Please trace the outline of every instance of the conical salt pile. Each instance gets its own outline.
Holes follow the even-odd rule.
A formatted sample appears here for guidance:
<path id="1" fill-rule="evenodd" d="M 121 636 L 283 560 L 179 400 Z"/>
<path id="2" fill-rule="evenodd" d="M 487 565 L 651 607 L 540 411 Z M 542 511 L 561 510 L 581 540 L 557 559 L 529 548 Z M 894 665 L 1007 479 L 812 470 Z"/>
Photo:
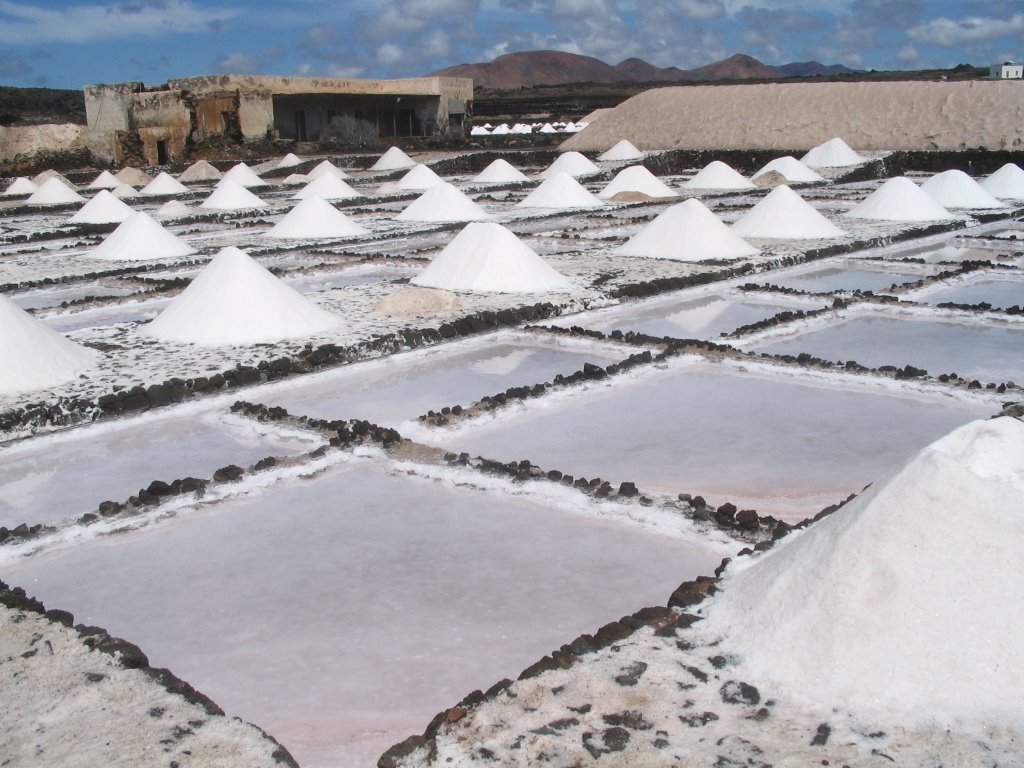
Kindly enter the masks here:
<path id="1" fill-rule="evenodd" d="M 809 150 L 801 159 L 804 164 L 813 169 L 855 166 L 865 162 L 865 158 L 859 155 L 842 139 L 837 137 L 830 140 Z"/>
<path id="2" fill-rule="evenodd" d="M 427 190 L 394 218 L 400 221 L 433 222 L 458 222 L 479 221 L 492 218 L 485 210 L 450 183 L 442 181 Z"/>
<path id="3" fill-rule="evenodd" d="M 509 293 L 538 293 L 571 289 L 570 281 L 552 268 L 539 256 L 508 229 L 497 223 L 470 223 L 433 259 L 430 265 L 409 282 L 418 286 L 457 291 Z"/>
<path id="4" fill-rule="evenodd" d="M 0 361 L 0 395 L 43 389 L 64 383 L 93 368 L 100 358 L 99 353 L 69 340 L 29 314 L 4 295 L 0 294 Z"/>
<path id="5" fill-rule="evenodd" d="M 56 170 L 51 169 L 47 169 L 36 175 L 32 180 L 39 188 L 47 181 L 51 179 L 56 178 L 67 187 L 72 190 L 77 191 L 77 186 Z"/>
<path id="6" fill-rule="evenodd" d="M 146 195 L 157 196 L 178 194 L 190 191 L 185 186 L 166 172 L 162 172 L 142 189 L 141 194 Z"/>
<path id="7" fill-rule="evenodd" d="M 180 295 L 174 298 L 162 313 L 144 328 L 143 333 L 165 341 L 192 343 L 208 346 L 267 343 L 321 333 L 337 327 L 340 319 L 304 297 L 256 262 L 245 252 L 233 246 L 222 249 Z"/>
<path id="8" fill-rule="evenodd" d="M 38 185 L 25 177 L 17 177 L 12 182 L 3 192 L 1 196 L 15 196 L 30 195 L 38 190 Z"/>
<path id="9" fill-rule="evenodd" d="M 601 199 L 608 200 L 622 193 L 637 193 L 652 198 L 660 198 L 677 197 L 678 193 L 659 179 L 644 166 L 632 166 L 621 170 L 597 196 Z"/>
<path id="10" fill-rule="evenodd" d="M 177 258 L 195 253 L 194 248 L 167 230 L 145 212 L 134 212 L 95 248 L 87 254 L 89 257 L 117 261 L 131 261 L 152 260 L 166 258 Z"/>
<path id="11" fill-rule="evenodd" d="M 222 173 L 214 166 L 206 160 L 200 160 L 187 167 L 178 177 L 178 181 L 187 182 L 215 181 L 222 179 Z"/>
<path id="12" fill-rule="evenodd" d="M 112 194 L 119 199 L 123 200 L 140 198 L 139 192 L 133 187 L 127 184 L 122 183 L 112 191 Z"/>
<path id="13" fill-rule="evenodd" d="M 326 173 L 308 183 L 300 190 L 295 193 L 291 198 L 301 200 L 310 197 L 319 197 L 325 200 L 337 200 L 354 198 L 363 196 L 341 178 L 329 173 Z"/>
<path id="14" fill-rule="evenodd" d="M 608 150 L 597 157 L 599 161 L 626 161 L 642 159 L 645 154 L 628 140 L 623 139 L 618 142 Z"/>
<path id="15" fill-rule="evenodd" d="M 113 190 L 122 183 L 117 177 L 108 170 L 103 170 L 87 187 L 87 189 L 102 189 Z"/>
<path id="16" fill-rule="evenodd" d="M 590 192 L 571 176 L 566 173 L 557 173 L 547 179 L 515 206 L 519 208 L 569 209 L 576 208 L 595 208 L 603 206 L 603 202 Z"/>
<path id="17" fill-rule="evenodd" d="M 994 197 L 963 171 L 953 169 L 936 174 L 922 183 L 921 188 L 938 203 L 947 208 L 972 209 L 986 209 L 1007 207 L 1004 203 Z"/>
<path id="18" fill-rule="evenodd" d="M 141 187 L 149 183 L 153 179 L 149 175 L 139 169 L 129 166 L 120 170 L 115 176 L 118 180 L 124 184 Z"/>
<path id="19" fill-rule="evenodd" d="M 317 239 L 356 236 L 368 234 L 368 230 L 356 223 L 321 197 L 311 196 L 302 200 L 271 229 L 265 233 L 264 237 L 274 239 Z"/>
<path id="20" fill-rule="evenodd" d="M 1024 171 L 1014 163 L 1007 163 L 980 183 L 983 189 L 991 195 L 1002 200 L 1020 201 L 1024 200 Z"/>
<path id="21" fill-rule="evenodd" d="M 418 191 L 425 190 L 443 181 L 435 172 L 425 165 L 417 164 L 396 182 L 398 189 L 409 191 Z"/>
<path id="22" fill-rule="evenodd" d="M 694 198 L 668 208 L 615 251 L 618 255 L 669 259 L 692 262 L 706 260 L 729 260 L 757 255 L 759 251 L 733 232 L 711 211 L 700 201 Z"/>
<path id="23" fill-rule="evenodd" d="M 64 205 L 86 201 L 83 197 L 56 178 L 50 178 L 41 185 L 38 190 L 30 195 L 25 203 L 29 205 L 43 206 Z"/>
<path id="24" fill-rule="evenodd" d="M 779 185 L 732 225 L 732 232 L 745 238 L 803 239 L 832 239 L 842 237 L 847 233 L 837 227 L 786 185 Z"/>
<path id="25" fill-rule="evenodd" d="M 278 168 L 287 168 L 296 166 L 301 164 L 303 160 L 293 153 L 288 153 L 278 161 L 275 167 Z"/>
<path id="26" fill-rule="evenodd" d="M 746 178 L 727 164 L 721 161 L 715 160 L 709 163 L 693 177 L 682 184 L 683 188 L 690 190 L 737 190 L 754 189 L 758 186 Z"/>
<path id="27" fill-rule="evenodd" d="M 601 168 L 577 151 L 570 151 L 561 155 L 546 169 L 539 174 L 540 178 L 548 179 L 559 173 L 565 173 L 574 178 L 600 172 Z"/>
<path id="28" fill-rule="evenodd" d="M 927 730 L 1019 728 L 1024 686 L 1024 664 L 1020 664 L 1021 608 L 1024 604 L 1024 575 L 1019 556 L 1024 547 L 1024 423 L 1011 417 L 970 422 L 927 447 L 893 475 L 879 481 L 850 503 L 758 556 L 735 559 L 719 585 L 721 592 L 705 605 L 705 627 L 723 637 L 722 650 L 736 659 L 730 675 L 759 687 L 763 681 L 788 709 L 800 703 L 831 713 L 833 706 L 862 723 Z"/>
<path id="29" fill-rule="evenodd" d="M 306 176 L 311 180 L 315 180 L 326 174 L 332 175 L 340 179 L 344 179 L 348 178 L 348 174 L 338 168 L 328 160 L 324 160 L 312 169 Z"/>
<path id="30" fill-rule="evenodd" d="M 192 215 L 195 211 L 188 205 L 182 201 L 178 200 L 171 200 L 161 205 L 154 214 L 159 218 L 164 219 L 177 219 Z"/>
<path id="31" fill-rule="evenodd" d="M 911 180 L 905 177 L 895 177 L 888 180 L 858 204 L 843 214 L 850 217 L 875 220 L 908 222 L 949 220 L 956 217 L 933 199 Z"/>
<path id="32" fill-rule="evenodd" d="M 411 158 L 398 147 L 391 147 L 371 166 L 369 170 L 374 171 L 389 171 L 410 168 L 418 163 Z"/>
<path id="33" fill-rule="evenodd" d="M 770 162 L 752 175 L 751 180 L 756 183 L 757 179 L 773 171 L 785 178 L 788 183 L 812 183 L 825 181 L 825 179 L 803 163 L 792 156 L 784 156 Z"/>
<path id="34" fill-rule="evenodd" d="M 266 207 L 270 205 L 244 187 L 225 176 L 218 184 L 211 194 L 200 204 L 200 208 L 211 210 L 234 211 Z"/>
<path id="35" fill-rule="evenodd" d="M 500 158 L 493 161 L 482 171 L 472 179 L 472 183 L 483 184 L 497 184 L 527 181 L 528 179 L 524 174 L 505 160 Z"/>
<path id="36" fill-rule="evenodd" d="M 100 224 L 121 223 L 134 213 L 132 209 L 106 189 L 102 189 L 69 219 L 70 223 L 83 224 Z"/>
<path id="37" fill-rule="evenodd" d="M 260 178 L 249 166 L 244 163 L 238 163 L 226 172 L 218 184 L 218 186 L 226 180 L 232 181 L 247 189 L 255 187 L 268 186 L 269 183 Z"/>

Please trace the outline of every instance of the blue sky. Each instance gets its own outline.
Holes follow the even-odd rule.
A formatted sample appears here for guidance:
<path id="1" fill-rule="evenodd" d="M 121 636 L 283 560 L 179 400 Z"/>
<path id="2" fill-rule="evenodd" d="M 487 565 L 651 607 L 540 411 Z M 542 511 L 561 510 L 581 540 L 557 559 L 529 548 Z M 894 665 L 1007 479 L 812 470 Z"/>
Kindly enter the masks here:
<path id="1" fill-rule="evenodd" d="M 339 0 L 125 0 L 113 3 L 77 0 L 0 0 L 0 84 L 77 88 L 89 83 L 140 80 L 154 85 L 172 77 L 219 72 L 366 77 L 416 76 L 455 63 L 486 61 L 509 51 L 553 49 L 591 55 L 613 64 L 633 55 L 660 66 L 696 67 L 742 51 L 772 65 L 813 59 L 865 69 L 908 69 L 969 63 L 981 65 L 1024 58 L 1024 3 L 1019 0 L 818 0 L 814 2 L 775 0 L 382 0 L 378 2 Z"/>

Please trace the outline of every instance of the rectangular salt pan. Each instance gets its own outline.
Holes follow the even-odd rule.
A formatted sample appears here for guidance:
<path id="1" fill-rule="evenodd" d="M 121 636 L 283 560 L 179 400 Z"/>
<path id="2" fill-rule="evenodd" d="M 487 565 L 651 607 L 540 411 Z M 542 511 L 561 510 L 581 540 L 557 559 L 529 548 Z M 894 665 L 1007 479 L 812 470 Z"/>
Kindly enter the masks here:
<path id="1" fill-rule="evenodd" d="M 917 273 L 850 268 L 843 266 L 824 266 L 806 271 L 772 274 L 756 281 L 760 283 L 772 285 L 815 293 L 827 293 L 837 291 L 852 291 L 856 290 L 878 292 L 889 290 L 893 284 L 900 285 L 916 282 L 924 277 L 925 273 Z"/>
<path id="2" fill-rule="evenodd" d="M 901 393 L 845 387 L 838 381 L 803 381 L 784 375 L 752 375 L 727 367 L 677 361 L 665 371 L 651 370 L 619 378 L 564 399 L 535 400 L 488 423 L 468 423 L 458 430 L 433 430 L 423 438 L 453 450 L 505 461 L 528 459 L 546 470 L 556 469 L 576 477 L 602 477 L 616 484 L 629 479 L 648 492 L 701 494 L 716 506 L 726 501 L 791 520 L 800 520 L 841 499 L 902 464 L 918 450 L 954 428 L 976 418 L 990 416 L 994 408 L 918 399 Z"/>
<path id="3" fill-rule="evenodd" d="M 189 511 L 141 530 L 79 544 L 68 550 L 39 554 L 5 569 L 4 578 L 53 606 L 72 611 L 77 622 L 98 625 L 141 646 L 154 666 L 167 667 L 221 705 L 228 714 L 256 723 L 278 738 L 304 767 L 371 766 L 387 747 L 422 729 L 435 713 L 520 671 L 566 641 L 647 605 L 663 605 L 678 583 L 712 571 L 723 552 L 591 517 L 573 514 L 492 488 L 486 492 L 389 474 L 363 460 L 310 479 L 284 483 L 256 494 Z"/>
<path id="4" fill-rule="evenodd" d="M 971 305 L 987 303 L 996 308 L 1008 308 L 1014 306 L 1024 307 L 1024 275 L 1016 278 L 1004 278 L 998 277 L 970 280 L 953 284 L 931 287 L 911 296 L 914 300 L 934 304 L 948 302 Z"/>

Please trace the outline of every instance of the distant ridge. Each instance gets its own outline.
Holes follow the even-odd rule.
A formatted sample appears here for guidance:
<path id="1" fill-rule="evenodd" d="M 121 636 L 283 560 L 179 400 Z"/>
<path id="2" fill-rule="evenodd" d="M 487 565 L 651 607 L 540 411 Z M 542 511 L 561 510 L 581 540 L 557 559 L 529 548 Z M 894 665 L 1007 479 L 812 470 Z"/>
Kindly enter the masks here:
<path id="1" fill-rule="evenodd" d="M 470 77 L 477 87 L 496 89 L 513 89 L 543 85 L 562 85 L 570 83 L 691 82 L 703 82 L 723 80 L 770 79 L 851 73 L 856 71 L 841 65 L 825 65 L 815 61 L 794 63 L 778 66 L 769 66 L 748 55 L 736 54 L 724 60 L 689 70 L 674 67 L 662 68 L 637 58 L 627 59 L 614 66 L 592 57 L 557 51 L 528 51 L 505 54 L 489 62 L 457 65 L 432 72 L 429 76 Z"/>

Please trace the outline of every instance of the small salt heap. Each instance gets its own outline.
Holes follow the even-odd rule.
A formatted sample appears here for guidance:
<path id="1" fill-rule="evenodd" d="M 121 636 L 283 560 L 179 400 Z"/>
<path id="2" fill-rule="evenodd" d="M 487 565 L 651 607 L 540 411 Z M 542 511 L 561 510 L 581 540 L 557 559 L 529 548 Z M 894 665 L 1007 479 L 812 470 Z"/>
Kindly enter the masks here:
<path id="1" fill-rule="evenodd" d="M 275 168 L 281 169 L 293 167 L 299 165 L 304 161 L 299 157 L 293 153 L 288 153 L 276 163 Z"/>
<path id="2" fill-rule="evenodd" d="M 590 192 L 571 176 L 563 171 L 548 178 L 514 207 L 521 208 L 565 209 L 580 208 L 595 208 L 604 206 L 602 201 Z"/>
<path id="3" fill-rule="evenodd" d="M 224 173 L 222 178 L 217 185 L 218 187 L 226 181 L 232 181 L 247 189 L 256 187 L 267 186 L 270 184 L 261 178 L 247 165 L 243 162 L 240 162 Z"/>
<path id="4" fill-rule="evenodd" d="M 644 158 L 644 153 L 640 150 L 628 140 L 623 139 L 618 142 L 608 150 L 597 157 L 599 161 L 625 161 L 638 160 Z"/>
<path id="5" fill-rule="evenodd" d="M 793 239 L 832 239 L 842 237 L 847 233 L 837 227 L 786 185 L 779 185 L 732 225 L 732 232 L 746 238 Z"/>
<path id="6" fill-rule="evenodd" d="M 659 258 L 693 262 L 705 260 L 730 260 L 757 255 L 759 251 L 733 232 L 711 211 L 699 200 L 694 198 L 669 207 L 624 244 L 615 249 L 616 254 L 624 256 Z"/>
<path id="7" fill-rule="evenodd" d="M 858 154 L 842 139 L 837 137 L 830 140 L 809 150 L 800 160 L 811 169 L 835 168 L 855 166 L 864 163 L 865 159 Z"/>
<path id="8" fill-rule="evenodd" d="M 67 187 L 73 191 L 77 191 L 77 186 L 56 170 L 51 169 L 47 169 L 36 175 L 32 180 L 37 187 L 41 187 L 45 182 L 51 179 L 57 179 Z"/>
<path id="9" fill-rule="evenodd" d="M 69 219 L 70 223 L 81 224 L 108 224 L 115 223 L 120 224 L 133 214 L 132 209 L 106 189 L 101 190 Z"/>
<path id="10" fill-rule="evenodd" d="M 152 181 L 152 177 L 141 170 L 130 166 L 127 166 L 119 171 L 115 176 L 122 183 L 131 186 L 141 187 Z"/>
<path id="11" fill-rule="evenodd" d="M 623 168 L 596 197 L 605 200 L 613 199 L 617 196 L 634 194 L 644 198 L 664 198 L 677 197 L 678 193 L 659 179 L 645 167 L 640 165 Z"/>
<path id="12" fill-rule="evenodd" d="M 1007 163 L 980 183 L 983 189 L 991 195 L 1001 200 L 1024 201 L 1024 170 L 1014 163 Z"/>
<path id="13" fill-rule="evenodd" d="M 26 201 L 27 205 L 42 206 L 70 205 L 69 204 L 84 202 L 85 198 L 67 186 L 57 178 L 50 178 L 41 185 L 35 192 L 30 195 Z"/>
<path id="14" fill-rule="evenodd" d="M 311 196 L 302 200 L 271 229 L 263 237 L 274 239 L 320 239 L 356 236 L 368 234 L 368 230 L 356 223 L 320 196 Z"/>
<path id="15" fill-rule="evenodd" d="M 472 182 L 478 184 L 501 184 L 527 181 L 528 179 L 524 174 L 513 166 L 507 160 L 500 158 L 493 161 L 482 171 L 473 178 Z"/>
<path id="16" fill-rule="evenodd" d="M 195 211 L 188 205 L 184 202 L 179 200 L 169 200 L 159 207 L 155 213 L 156 216 L 162 219 L 177 219 L 192 215 Z"/>
<path id="17" fill-rule="evenodd" d="M 267 207 L 268 204 L 246 188 L 225 176 L 218 184 L 212 193 L 198 207 L 209 210 L 230 211 L 244 210 Z"/>
<path id="18" fill-rule="evenodd" d="M 548 179 L 559 173 L 564 173 L 575 178 L 600 172 L 601 168 L 577 151 L 570 151 L 561 155 L 543 171 L 539 174 L 539 178 Z"/>
<path id="19" fill-rule="evenodd" d="M 190 191 L 182 183 L 175 179 L 169 174 L 165 172 L 161 172 L 141 190 L 141 194 L 151 196 L 161 196 L 181 194 Z"/>
<path id="20" fill-rule="evenodd" d="M 389 171 L 410 168 L 418 163 L 397 147 L 391 147 L 371 166 L 369 170 L 374 171 Z"/>
<path id="21" fill-rule="evenodd" d="M 758 186 L 746 178 L 727 164 L 721 161 L 715 160 L 709 163 L 700 171 L 681 185 L 684 189 L 693 190 L 737 190 L 754 189 Z"/>
<path id="22" fill-rule="evenodd" d="M 135 199 L 139 198 L 140 196 L 139 192 L 129 184 L 122 183 L 111 192 L 117 198 L 122 200 Z"/>
<path id="23" fill-rule="evenodd" d="M 936 174 L 922 183 L 921 188 L 938 203 L 946 208 L 957 209 L 982 209 L 1003 208 L 1007 206 L 988 192 L 972 178 L 962 171 L 953 169 Z"/>
<path id="24" fill-rule="evenodd" d="M 178 180 L 184 182 L 194 182 L 213 181 L 220 180 L 222 176 L 221 172 L 214 166 L 206 160 L 199 160 L 188 167 L 178 176 Z"/>
<path id="25" fill-rule="evenodd" d="M 348 174 L 341 170 L 328 160 L 324 160 L 316 166 L 307 174 L 307 178 L 311 181 L 317 179 L 326 174 L 332 175 L 340 179 L 344 179 L 348 178 Z"/>
<path id="26" fill-rule="evenodd" d="M 890 178 L 862 201 L 843 214 L 848 217 L 875 220 L 908 222 L 949 220 L 956 217 L 933 199 L 909 178 L 903 177 Z"/>
<path id="27" fill-rule="evenodd" d="M 311 197 L 319 197 L 325 200 L 338 200 L 362 197 L 361 193 L 352 188 L 348 183 L 338 176 L 328 173 L 324 173 L 311 181 L 290 197 L 301 200 Z"/>
<path id="28" fill-rule="evenodd" d="M 767 177 L 770 173 L 774 172 L 780 175 L 789 183 L 811 183 L 824 182 L 825 178 L 820 175 L 803 163 L 792 156 L 784 156 L 771 161 L 751 176 L 751 180 L 756 183 L 760 177 Z"/>
<path id="29" fill-rule="evenodd" d="M 87 253 L 88 257 L 116 261 L 134 261 L 181 257 L 195 253 L 195 249 L 162 226 L 145 212 L 134 212 L 97 246 Z"/>
<path id="30" fill-rule="evenodd" d="M 24 177 L 17 177 L 11 183 L 3 192 L 1 196 L 17 196 L 30 195 L 38 190 L 39 187 L 32 181 Z"/>
<path id="31" fill-rule="evenodd" d="M 442 181 L 441 177 L 437 175 L 434 171 L 427 166 L 422 164 L 417 164 L 412 168 L 396 182 L 396 186 L 399 190 L 408 191 L 420 191 L 428 189 Z"/>
<path id="32" fill-rule="evenodd" d="M 450 183 L 442 181 L 427 190 L 394 218 L 399 221 L 430 222 L 460 222 L 479 221 L 492 218 L 483 208 Z"/>
<path id="33" fill-rule="evenodd" d="M 117 177 L 108 170 L 104 170 L 85 188 L 90 189 L 102 189 L 113 190 L 122 183 Z"/>

